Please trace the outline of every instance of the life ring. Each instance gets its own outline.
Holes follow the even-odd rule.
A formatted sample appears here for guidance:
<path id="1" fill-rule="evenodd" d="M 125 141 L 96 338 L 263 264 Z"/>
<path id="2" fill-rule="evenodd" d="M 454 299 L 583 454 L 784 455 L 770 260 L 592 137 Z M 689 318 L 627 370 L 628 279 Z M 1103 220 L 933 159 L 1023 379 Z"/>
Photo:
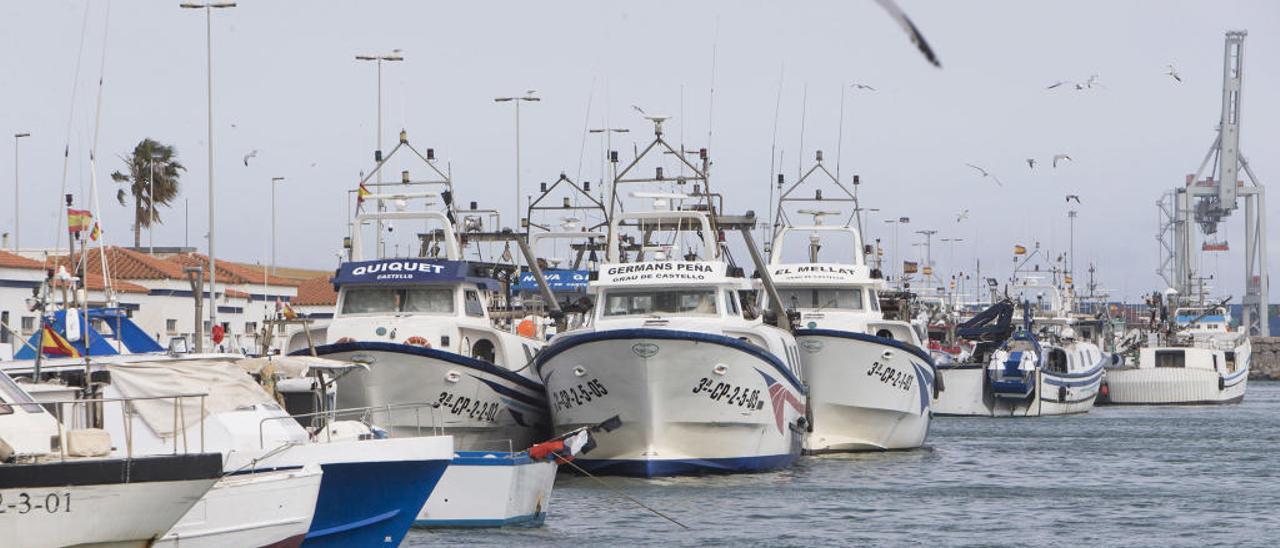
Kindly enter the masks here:
<path id="1" fill-rule="evenodd" d="M 412 336 L 407 339 L 404 343 L 413 346 L 417 346 L 425 348 L 432 348 L 429 342 L 426 338 L 419 336 Z"/>
<path id="2" fill-rule="evenodd" d="M 532 338 L 536 337 L 537 331 L 537 327 L 532 318 L 524 318 L 517 325 L 516 331 L 518 335 L 528 338 Z"/>

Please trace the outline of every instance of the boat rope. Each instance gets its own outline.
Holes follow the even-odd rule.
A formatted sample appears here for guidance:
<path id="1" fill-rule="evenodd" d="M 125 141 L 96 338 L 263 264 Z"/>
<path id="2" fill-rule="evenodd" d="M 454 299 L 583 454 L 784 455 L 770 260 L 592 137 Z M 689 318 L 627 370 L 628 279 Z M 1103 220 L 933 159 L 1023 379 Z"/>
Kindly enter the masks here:
<path id="1" fill-rule="evenodd" d="M 658 516 L 688 531 L 689 527 L 664 513 L 628 495 L 620 489 L 610 485 L 597 476 L 593 475 L 577 465 L 577 464 L 557 454 L 555 457 L 561 464 L 567 464 L 579 472 L 592 479 L 604 487 L 617 495 Z"/>
<path id="2" fill-rule="evenodd" d="M 270 450 L 260 456 L 250 460 L 248 463 L 239 468 L 223 474 L 224 477 L 234 475 L 250 469 L 256 469 L 258 464 L 280 454 L 297 444 L 294 442 L 285 442 L 285 443 Z"/>

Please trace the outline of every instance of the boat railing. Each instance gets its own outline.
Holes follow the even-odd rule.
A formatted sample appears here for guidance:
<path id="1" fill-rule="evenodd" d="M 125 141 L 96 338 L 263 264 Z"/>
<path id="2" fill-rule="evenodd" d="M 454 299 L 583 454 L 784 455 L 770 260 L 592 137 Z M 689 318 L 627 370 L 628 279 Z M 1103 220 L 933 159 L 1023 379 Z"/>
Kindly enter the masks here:
<path id="1" fill-rule="evenodd" d="M 183 454 L 191 452 L 192 441 L 189 422 L 194 422 L 198 429 L 198 452 L 205 453 L 205 436 L 204 419 L 207 409 L 206 403 L 207 393 L 181 394 L 153 396 L 75 399 L 71 400 L 37 401 L 38 404 L 52 410 L 57 422 L 60 459 L 65 460 L 68 456 L 68 432 L 75 428 L 68 428 L 64 420 L 64 414 L 85 420 L 85 427 L 96 427 L 105 426 L 106 416 L 104 406 L 108 404 L 118 404 L 125 438 L 125 453 L 128 458 L 133 458 L 134 418 L 140 416 L 134 405 L 138 402 L 171 400 L 173 409 L 172 419 L 173 445 L 171 449 L 173 454 L 178 454 L 180 442 Z M 184 402 L 198 399 L 199 409 L 198 416 L 189 420 Z"/>
<path id="2" fill-rule="evenodd" d="M 429 435 L 436 436 L 441 435 L 440 404 L 436 402 L 417 402 L 328 410 L 301 414 L 267 417 L 260 420 L 259 429 L 260 448 L 265 448 L 265 427 L 268 422 L 284 420 L 299 420 L 307 418 L 320 418 L 320 426 L 314 428 L 317 441 L 329 442 L 333 440 L 333 433 L 329 426 L 340 420 L 354 420 L 369 425 L 375 425 L 379 422 L 373 418 L 383 413 L 389 420 L 396 412 L 412 412 L 414 417 L 414 426 L 419 436 L 428 435 L 424 430 L 421 415 L 424 408 L 429 410 L 430 417 Z M 323 439 L 319 439 L 322 431 Z"/>

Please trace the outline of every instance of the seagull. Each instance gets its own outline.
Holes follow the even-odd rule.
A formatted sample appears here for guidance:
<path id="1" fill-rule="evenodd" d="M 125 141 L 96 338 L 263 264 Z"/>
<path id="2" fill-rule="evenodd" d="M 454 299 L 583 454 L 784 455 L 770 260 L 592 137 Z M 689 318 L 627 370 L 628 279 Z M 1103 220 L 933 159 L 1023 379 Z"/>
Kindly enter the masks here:
<path id="1" fill-rule="evenodd" d="M 630 106 L 635 110 L 644 116 L 648 116 L 646 112 L 642 108 L 634 104 Z"/>
<path id="2" fill-rule="evenodd" d="M 1065 154 L 1056 154 L 1053 156 L 1052 163 L 1054 168 L 1058 167 L 1058 161 L 1063 160 L 1072 161 L 1072 159 L 1069 155 Z"/>
<path id="3" fill-rule="evenodd" d="M 916 45 L 919 50 L 924 56 L 928 62 L 937 67 L 941 68 L 941 64 L 936 55 L 918 29 L 900 8 L 894 0 L 876 0 L 876 3 L 886 10 L 889 14 L 910 37 L 912 43 Z"/>
<path id="4" fill-rule="evenodd" d="M 1057 88 L 1066 84 L 1071 84 L 1071 82 L 1067 81 L 1062 81 L 1060 80 L 1046 87 L 1045 89 L 1053 89 Z"/>
<path id="5" fill-rule="evenodd" d="M 1173 65 L 1167 65 L 1168 71 L 1164 73 L 1171 77 L 1180 83 L 1183 81 Z"/>
<path id="6" fill-rule="evenodd" d="M 1098 80 L 1099 76 L 1098 74 L 1092 74 L 1084 84 L 1085 88 L 1091 89 L 1096 86 L 1099 87 L 1103 87 Z M 1081 89 L 1078 84 L 1076 89 Z"/>
<path id="7" fill-rule="evenodd" d="M 1002 182 L 994 175 L 990 173 L 982 167 L 972 164 L 966 162 L 966 165 L 980 172 L 983 177 L 988 177 L 993 179 L 999 186 L 1003 186 Z"/>
<path id="8" fill-rule="evenodd" d="M 859 90 L 863 90 L 876 91 L 876 89 L 869 85 L 858 83 L 854 83 L 849 86 Z"/>
<path id="9" fill-rule="evenodd" d="M 1035 165 L 1038 162 L 1033 158 L 1027 158 L 1026 161 L 1030 169 L 1034 169 Z"/>
<path id="10" fill-rule="evenodd" d="M 1066 202 L 1069 202 L 1068 203 L 1073 200 L 1078 204 L 1081 204 L 1080 199 L 1078 195 L 1066 195 Z"/>
<path id="11" fill-rule="evenodd" d="M 959 223 L 968 218 L 969 214 L 969 209 L 964 209 L 957 215 L 956 222 Z"/>
<path id="12" fill-rule="evenodd" d="M 243 162 L 246 167 L 249 165 L 249 159 L 257 157 L 259 150 L 255 149 L 243 156 Z"/>

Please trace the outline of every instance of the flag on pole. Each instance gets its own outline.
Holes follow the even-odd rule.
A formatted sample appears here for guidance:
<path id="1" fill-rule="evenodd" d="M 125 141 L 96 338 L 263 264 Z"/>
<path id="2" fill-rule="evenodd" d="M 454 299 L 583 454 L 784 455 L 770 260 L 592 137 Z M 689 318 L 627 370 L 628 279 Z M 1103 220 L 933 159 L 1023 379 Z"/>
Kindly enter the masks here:
<path id="1" fill-rule="evenodd" d="M 283 317 L 288 320 L 293 320 L 298 317 L 298 313 L 292 308 L 290 304 L 287 302 L 283 304 Z"/>
<path id="2" fill-rule="evenodd" d="M 368 196 L 372 195 L 372 192 L 366 187 L 364 183 L 360 183 L 357 192 L 357 206 L 358 210 Z"/>
<path id="3" fill-rule="evenodd" d="M 1015 245 L 1014 254 L 1017 255 L 1025 255 L 1027 251 L 1025 246 L 1018 244 L 1020 245 Z"/>
<path id="4" fill-rule="evenodd" d="M 83 231 L 90 229 L 93 225 L 93 216 L 91 212 L 87 210 L 82 210 L 67 208 L 68 231 L 73 234 L 78 234 Z"/>
<path id="5" fill-rule="evenodd" d="M 90 239 L 93 241 L 98 241 L 101 236 L 101 231 L 99 223 L 96 221 L 94 221 L 92 230 L 90 234 Z"/>
<path id="6" fill-rule="evenodd" d="M 52 326 L 46 323 L 43 328 L 43 335 L 41 345 L 42 352 L 46 355 L 73 357 L 80 357 L 79 353 L 68 341 L 53 330 Z"/>

